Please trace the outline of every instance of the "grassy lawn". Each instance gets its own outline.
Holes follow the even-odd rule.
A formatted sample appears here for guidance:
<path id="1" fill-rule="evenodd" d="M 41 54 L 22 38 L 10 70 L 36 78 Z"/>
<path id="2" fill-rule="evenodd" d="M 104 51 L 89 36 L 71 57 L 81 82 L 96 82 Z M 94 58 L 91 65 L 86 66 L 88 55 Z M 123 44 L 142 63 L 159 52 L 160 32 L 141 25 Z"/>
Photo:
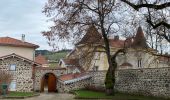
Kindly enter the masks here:
<path id="1" fill-rule="evenodd" d="M 11 97 L 26 97 L 35 95 L 35 93 L 33 92 L 11 92 L 6 96 Z"/>
<path id="2" fill-rule="evenodd" d="M 76 97 L 74 98 L 81 99 L 105 99 L 120 100 L 170 100 L 170 99 L 165 99 L 153 97 L 139 96 L 132 95 L 120 93 L 116 93 L 115 96 L 108 96 L 103 92 L 98 92 L 86 90 L 77 90 L 75 91 L 74 91 L 76 95 Z"/>

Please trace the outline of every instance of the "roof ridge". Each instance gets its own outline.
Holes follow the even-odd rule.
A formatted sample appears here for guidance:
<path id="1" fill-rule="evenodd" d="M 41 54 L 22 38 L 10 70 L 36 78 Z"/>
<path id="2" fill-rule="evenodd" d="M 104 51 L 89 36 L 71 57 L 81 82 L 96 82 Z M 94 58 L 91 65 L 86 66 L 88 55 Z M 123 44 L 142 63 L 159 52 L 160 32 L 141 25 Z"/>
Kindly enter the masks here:
<path id="1" fill-rule="evenodd" d="M 0 37 L 0 44 L 3 45 L 7 45 L 20 46 L 29 47 L 36 48 L 40 47 L 38 45 L 24 41 L 24 42 L 21 40 L 15 38 L 9 37 Z"/>

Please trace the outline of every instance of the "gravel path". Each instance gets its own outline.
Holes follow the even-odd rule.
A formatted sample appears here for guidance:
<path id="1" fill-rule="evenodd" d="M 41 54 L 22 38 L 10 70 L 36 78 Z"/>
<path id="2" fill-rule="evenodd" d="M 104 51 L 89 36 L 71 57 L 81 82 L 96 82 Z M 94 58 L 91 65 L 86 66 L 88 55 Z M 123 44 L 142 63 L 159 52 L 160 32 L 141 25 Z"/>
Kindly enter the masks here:
<path id="1" fill-rule="evenodd" d="M 30 98 L 22 99 L 25 100 L 75 100 L 74 97 L 74 95 L 70 94 L 66 94 L 52 93 L 41 93 L 40 96 Z M 2 99 L 5 100 L 23 100 L 21 99 Z"/>

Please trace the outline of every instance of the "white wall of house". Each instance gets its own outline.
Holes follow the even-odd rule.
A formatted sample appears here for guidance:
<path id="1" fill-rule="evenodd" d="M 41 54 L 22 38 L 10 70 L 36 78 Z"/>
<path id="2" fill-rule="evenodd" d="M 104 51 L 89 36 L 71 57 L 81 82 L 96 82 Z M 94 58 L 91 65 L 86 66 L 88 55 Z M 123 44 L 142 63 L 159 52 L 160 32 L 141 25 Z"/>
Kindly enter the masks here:
<path id="1" fill-rule="evenodd" d="M 154 56 L 148 52 L 142 51 L 141 50 L 141 55 L 138 57 L 140 58 L 138 58 L 135 50 L 131 49 L 127 51 L 126 55 L 119 54 L 116 58 L 118 66 L 118 67 L 122 64 L 126 62 L 131 64 L 133 66 L 129 68 L 132 69 L 145 68 L 149 68 L 151 63 L 154 63 L 154 66 L 151 67 L 155 67 L 156 62 L 154 62 L 155 56 Z M 91 63 L 90 69 L 88 70 L 96 70 L 97 67 L 97 70 L 101 71 L 102 70 L 108 70 L 109 65 L 108 65 L 106 53 L 104 52 L 95 52 L 94 58 L 93 59 Z M 138 59 L 141 58 L 141 66 L 138 66 Z M 111 53 L 113 54 L 116 52 L 114 51 Z M 163 67 L 162 65 L 161 67 Z M 128 68 L 127 66 L 126 68 Z"/>
<path id="2" fill-rule="evenodd" d="M 60 67 L 62 68 L 66 68 L 66 66 L 63 60 L 61 59 L 59 63 Z"/>
<path id="3" fill-rule="evenodd" d="M 126 61 L 131 64 L 132 64 L 133 68 L 132 66 L 133 69 L 144 68 L 149 68 L 149 66 L 153 61 L 155 56 L 149 53 L 150 52 L 140 51 L 140 53 L 138 56 L 137 51 L 133 50 L 129 50 L 127 54 L 126 55 Z M 138 66 L 138 60 L 141 59 L 141 66 Z"/>
<path id="4" fill-rule="evenodd" d="M 34 60 L 35 58 L 34 59 L 35 55 L 35 49 L 34 48 L 20 47 L 6 46 L 0 46 L 0 57 L 8 55 L 14 53 L 21 56 L 31 60 Z"/>

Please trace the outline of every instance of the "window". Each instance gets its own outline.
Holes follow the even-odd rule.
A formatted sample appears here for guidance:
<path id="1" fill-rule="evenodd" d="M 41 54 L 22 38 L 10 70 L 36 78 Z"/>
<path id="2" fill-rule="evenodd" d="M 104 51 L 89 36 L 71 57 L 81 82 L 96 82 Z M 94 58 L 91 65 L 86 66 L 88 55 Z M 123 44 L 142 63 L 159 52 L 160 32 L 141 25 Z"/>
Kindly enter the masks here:
<path id="1" fill-rule="evenodd" d="M 141 63 L 142 65 L 142 59 L 138 59 L 138 68 L 141 68 L 142 67 Z"/>
<path id="2" fill-rule="evenodd" d="M 93 69 L 93 71 L 98 71 L 99 66 L 98 68 L 98 66 L 94 66 Z"/>
<path id="3" fill-rule="evenodd" d="M 16 91 L 16 80 L 12 80 L 9 86 L 9 90 L 12 91 Z"/>
<path id="4" fill-rule="evenodd" d="M 16 65 L 15 64 L 11 64 L 10 66 L 10 70 L 13 71 L 17 70 L 16 69 Z"/>

